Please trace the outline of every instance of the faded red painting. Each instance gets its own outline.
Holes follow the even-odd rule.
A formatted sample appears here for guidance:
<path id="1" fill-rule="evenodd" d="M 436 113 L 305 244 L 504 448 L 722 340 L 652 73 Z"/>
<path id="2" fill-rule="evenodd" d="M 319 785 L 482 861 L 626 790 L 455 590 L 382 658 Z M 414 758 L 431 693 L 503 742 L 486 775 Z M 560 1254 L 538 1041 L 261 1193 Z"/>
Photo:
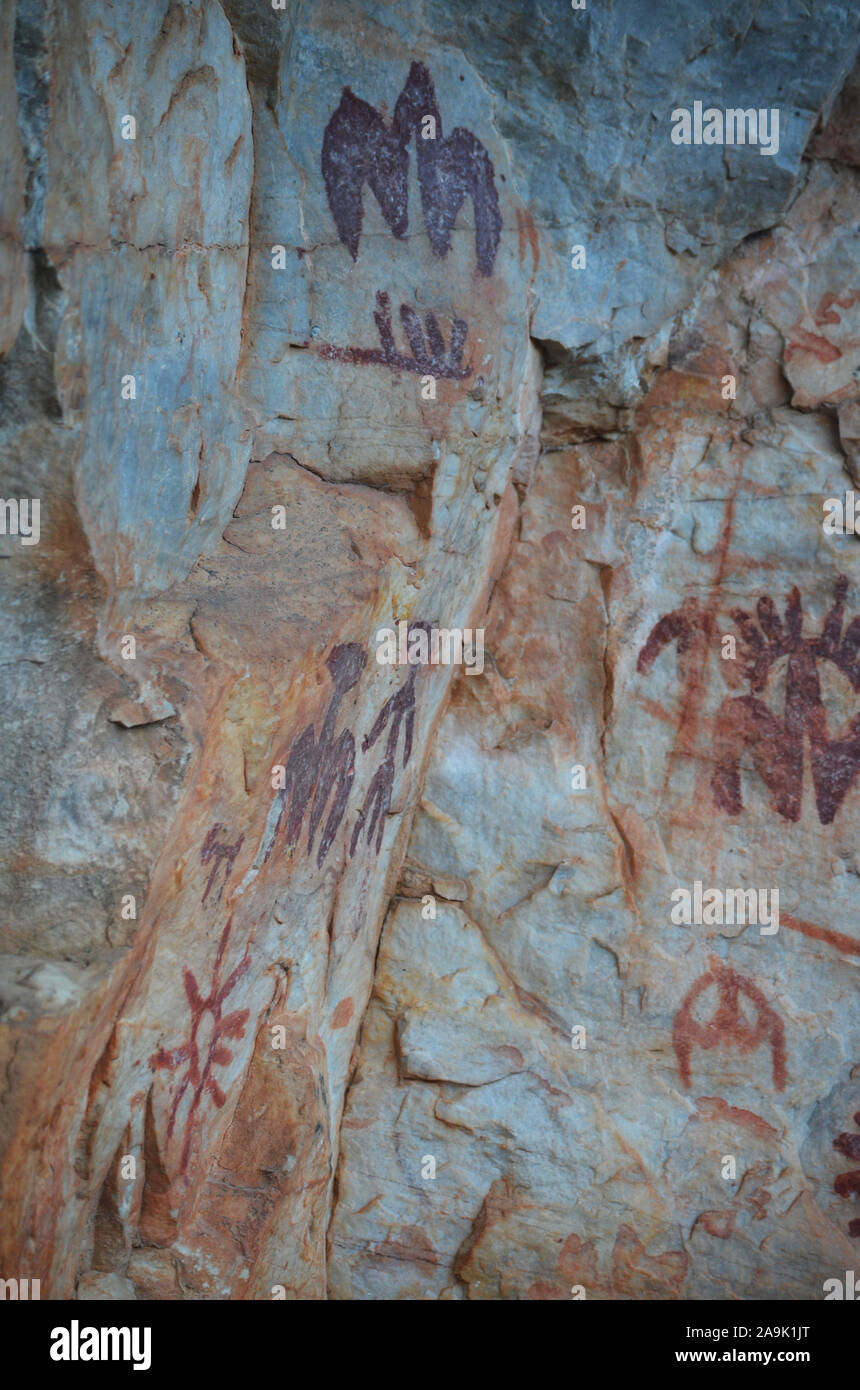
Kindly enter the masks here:
<path id="1" fill-rule="evenodd" d="M 234 1055 L 225 1043 L 243 1038 L 250 1010 L 243 1009 L 224 1014 L 224 1002 L 251 965 L 247 946 L 242 958 L 223 983 L 221 979 L 232 926 L 232 917 L 221 934 L 208 993 L 203 996 L 194 973 L 187 966 L 183 972 L 183 983 L 190 1014 L 188 1038 L 179 1048 L 169 1050 L 161 1049 L 150 1057 L 149 1064 L 155 1070 L 177 1071 L 184 1066 L 184 1074 L 174 1093 L 169 1115 L 167 1133 L 168 1139 L 173 1138 L 179 1107 L 189 1087 L 192 1092 L 191 1105 L 185 1121 L 180 1167 L 184 1173 L 188 1163 L 197 1113 L 206 1094 L 218 1109 L 226 1104 L 226 1096 L 212 1073 L 214 1068 L 229 1065 Z M 198 1036 L 207 1014 L 212 1021 L 208 1044 L 201 1046 Z"/>
<path id="2" fill-rule="evenodd" d="M 834 1189 L 841 1198 L 860 1198 L 860 1167 L 838 1175 L 834 1182 Z M 833 1143 L 833 1147 L 845 1157 L 860 1164 L 860 1132 L 853 1134 L 842 1132 Z M 851 1236 L 860 1238 L 860 1218 L 854 1218 L 849 1221 L 848 1230 Z M 860 1111 L 853 1116 L 855 1126 L 860 1130 Z"/>
<path id="3" fill-rule="evenodd" d="M 718 1046 L 734 1048 L 743 1054 L 755 1051 L 765 1042 L 771 1049 L 774 1087 L 781 1092 L 786 1082 L 786 1049 L 783 1023 L 757 986 L 731 968 L 714 961 L 711 970 L 699 977 L 688 992 L 675 1016 L 673 1031 L 673 1044 L 683 1085 L 688 1089 L 691 1083 L 691 1057 L 694 1047 L 709 1050 Z M 703 1023 L 696 1015 L 695 1009 L 700 997 L 712 987 L 717 991 L 717 1008 Z M 741 1006 L 744 997 L 752 1007 L 753 1021 L 749 1021 Z"/>

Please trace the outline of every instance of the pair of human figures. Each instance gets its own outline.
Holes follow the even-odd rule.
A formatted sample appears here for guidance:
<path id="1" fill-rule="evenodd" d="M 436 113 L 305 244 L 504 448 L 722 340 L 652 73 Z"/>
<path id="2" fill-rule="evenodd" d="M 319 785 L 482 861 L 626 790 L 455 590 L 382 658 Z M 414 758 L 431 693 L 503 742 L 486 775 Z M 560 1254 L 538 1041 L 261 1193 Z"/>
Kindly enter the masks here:
<path id="1" fill-rule="evenodd" d="M 342 699 L 357 684 L 366 663 L 366 654 L 356 642 L 336 645 L 326 662 L 334 688 L 318 737 L 312 723 L 292 743 L 284 768 L 284 784 L 278 793 L 282 806 L 264 859 L 269 859 L 283 823 L 288 848 L 298 843 L 305 818 L 308 814 L 307 852 L 312 854 L 318 830 L 323 827 L 317 851 L 318 868 L 324 861 L 346 812 L 355 772 L 355 739 L 349 727 L 335 735 Z M 375 852 L 381 849 L 385 820 L 391 805 L 400 732 L 404 728 L 402 765 L 406 767 L 412 750 L 416 701 L 415 683 L 419 667 L 413 665 L 403 685 L 384 703 L 368 735 L 362 741 L 362 752 L 368 752 L 388 726 L 383 757 L 369 785 L 365 801 L 358 814 L 349 845 L 350 858 L 355 854 L 362 833 L 366 830 L 368 844 L 376 835 Z M 410 632 L 417 627 L 429 633 L 429 623 L 411 624 Z"/>
<path id="2" fill-rule="evenodd" d="M 784 819 L 796 823 L 802 811 L 804 740 L 808 740 L 816 805 L 821 824 L 830 825 L 860 769 L 860 712 L 837 737 L 829 737 L 817 663 L 828 660 L 846 676 L 855 691 L 860 691 L 860 617 L 855 617 L 843 632 L 848 579 L 841 575 L 836 582 L 833 602 L 818 636 L 804 638 L 802 602 L 796 586 L 787 597 L 784 620 L 780 617 L 770 596 L 758 598 L 757 622 L 743 609 L 731 611 L 744 647 L 743 671 L 750 684 L 750 695 L 724 698 L 714 721 L 714 769 L 711 784 L 716 806 L 734 816 L 743 809 L 740 774 L 741 755 L 748 752 L 757 773 L 771 794 L 773 807 Z M 694 660 L 700 669 L 713 628 L 713 615 L 701 607 L 696 599 L 687 599 L 681 607 L 657 621 L 639 655 L 637 669 L 647 673 L 663 646 L 675 641 L 680 659 L 689 665 Z M 787 656 L 784 715 L 774 714 L 761 698 L 776 663 Z"/>

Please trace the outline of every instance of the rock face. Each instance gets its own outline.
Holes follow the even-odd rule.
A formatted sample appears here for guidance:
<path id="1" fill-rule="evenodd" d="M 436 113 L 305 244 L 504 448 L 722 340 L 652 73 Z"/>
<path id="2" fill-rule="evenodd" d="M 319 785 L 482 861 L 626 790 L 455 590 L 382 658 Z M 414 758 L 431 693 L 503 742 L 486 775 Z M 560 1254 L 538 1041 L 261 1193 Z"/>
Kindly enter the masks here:
<path id="1" fill-rule="evenodd" d="M 477 6 L 350 0 L 277 8 L 251 0 L 117 7 L 104 0 L 17 0 L 0 19 L 0 100 L 6 121 L 0 224 L 0 421 L 5 509 L 2 689 L 10 792 L 0 834 L 2 900 L 0 1277 L 40 1278 L 43 1297 L 93 1299 L 809 1299 L 858 1258 L 860 1178 L 860 578 L 855 535 L 823 529 L 824 503 L 860 486 L 857 19 L 844 5 L 636 3 L 568 11 L 545 0 Z M 779 114 L 778 144 L 674 143 L 674 113 L 695 105 Z M 470 666 L 378 660 L 380 630 L 393 630 L 403 658 L 438 628 L 471 631 Z M 747 917 L 716 914 L 711 889 L 743 902 Z M 681 921 L 681 889 L 705 911 Z"/>

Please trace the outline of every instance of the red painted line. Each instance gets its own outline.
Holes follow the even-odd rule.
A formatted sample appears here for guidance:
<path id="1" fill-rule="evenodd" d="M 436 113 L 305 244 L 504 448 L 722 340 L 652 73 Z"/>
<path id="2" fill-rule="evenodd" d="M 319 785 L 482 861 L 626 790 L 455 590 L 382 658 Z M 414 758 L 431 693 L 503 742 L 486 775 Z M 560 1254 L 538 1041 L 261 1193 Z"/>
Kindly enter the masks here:
<path id="1" fill-rule="evenodd" d="M 860 956 L 860 939 L 853 938 L 843 933 L 826 929 L 817 925 L 781 912 L 780 917 L 780 924 L 816 940 L 824 941 L 841 951 L 853 955 Z"/>

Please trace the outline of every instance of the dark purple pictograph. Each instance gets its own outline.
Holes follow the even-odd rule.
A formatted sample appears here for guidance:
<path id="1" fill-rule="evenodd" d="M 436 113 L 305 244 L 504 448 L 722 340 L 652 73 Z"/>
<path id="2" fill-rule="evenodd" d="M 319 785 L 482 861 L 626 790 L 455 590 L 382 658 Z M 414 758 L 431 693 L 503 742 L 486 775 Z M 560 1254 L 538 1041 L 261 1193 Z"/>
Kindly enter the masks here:
<path id="1" fill-rule="evenodd" d="M 232 844 L 218 840 L 218 834 L 227 828 L 219 822 L 210 828 L 200 852 L 201 862 L 205 864 L 214 860 L 201 901 L 205 903 L 223 862 L 224 865 L 224 876 L 218 891 L 216 901 L 220 903 L 223 893 L 224 887 L 231 874 L 236 857 L 244 841 L 243 834 Z"/>
<path id="2" fill-rule="evenodd" d="M 436 315 L 426 313 L 423 328 L 418 314 L 407 304 L 400 305 L 400 316 L 411 356 L 399 351 L 395 343 L 389 295 L 384 292 L 376 292 L 377 307 L 374 316 L 381 345 L 379 349 L 340 347 L 325 343 L 317 349 L 320 355 L 332 361 L 365 365 L 383 365 L 395 372 L 404 371 L 461 381 L 471 375 L 471 367 L 462 364 L 462 355 L 468 332 L 468 323 L 458 318 L 452 321 L 450 347 L 446 348 Z"/>
<path id="3" fill-rule="evenodd" d="M 860 767 L 860 713 L 852 718 L 843 737 L 829 738 L 816 663 L 829 660 L 847 676 L 854 690 L 860 690 L 860 617 L 854 619 L 842 635 L 848 579 L 841 575 L 836 584 L 833 604 L 817 637 L 804 638 L 801 596 L 795 587 L 787 597 L 784 622 L 779 616 L 769 596 L 760 597 L 757 606 L 758 626 L 744 610 L 732 611 L 749 655 L 745 670 L 753 692 L 763 692 L 775 663 L 783 656 L 788 656 L 784 717 L 775 716 L 756 694 L 723 700 L 715 724 L 716 767 L 712 784 L 716 805 L 734 816 L 742 810 L 739 758 L 748 749 L 757 772 L 771 793 L 773 806 L 783 818 L 795 822 L 801 816 L 804 736 L 809 740 L 815 800 L 821 824 L 831 824 Z"/>
<path id="4" fill-rule="evenodd" d="M 484 145 L 468 130 L 460 126 L 443 138 L 442 121 L 430 72 L 422 63 L 414 62 L 396 104 L 392 122 L 388 126 L 378 111 L 346 87 L 324 133 L 321 164 L 329 203 L 340 239 L 356 260 L 363 221 L 363 189 L 369 186 L 394 237 L 403 238 L 408 230 L 408 195 L 409 143 L 415 135 L 417 172 L 424 220 L 433 254 L 446 257 L 456 217 L 467 197 L 473 201 L 477 267 L 484 277 L 492 273 L 502 226 L 492 161 Z"/>
<path id="5" fill-rule="evenodd" d="M 821 824 L 831 824 L 860 769 L 860 714 L 855 715 L 837 737 L 829 737 L 817 664 L 828 660 L 846 676 L 855 691 L 860 691 L 860 617 L 855 617 L 843 632 L 848 579 L 841 575 L 836 582 L 833 602 L 818 636 L 804 638 L 801 595 L 795 586 L 787 596 L 784 619 L 780 617 L 770 596 L 759 597 L 755 619 L 739 608 L 732 611 L 744 652 L 743 669 L 751 694 L 723 699 L 714 721 L 715 768 L 711 782 L 715 805 L 733 816 L 742 812 L 740 765 L 743 754 L 748 752 L 757 773 L 770 792 L 773 809 L 786 820 L 796 822 L 802 812 L 804 740 L 808 740 L 816 807 Z M 676 642 L 679 656 L 690 650 L 699 630 L 707 642 L 714 624 L 691 600 L 656 623 L 640 653 L 636 669 L 645 674 L 664 645 Z M 784 715 L 775 715 L 761 698 L 776 664 L 783 656 L 787 658 Z"/>
<path id="6" fill-rule="evenodd" d="M 350 845 L 350 856 L 354 855 L 368 817 L 367 842 L 373 844 L 374 829 L 377 833 L 375 848 L 377 855 L 381 847 L 386 817 L 390 809 L 396 766 L 396 755 L 401 727 L 405 720 L 403 751 L 403 768 L 408 764 L 412 749 L 416 700 L 415 695 L 415 682 L 419 668 L 413 667 L 406 681 L 384 704 L 369 733 L 362 742 L 362 752 L 368 752 L 390 722 L 383 758 L 370 784 L 364 804 L 358 814 Z M 429 635 L 430 624 L 418 623 L 410 627 L 410 632 L 419 627 Z"/>
<path id="7" fill-rule="evenodd" d="M 355 735 L 350 728 L 335 732 L 343 696 L 356 685 L 366 664 L 366 654 L 357 643 L 336 645 L 325 662 L 335 685 L 318 738 L 312 723 L 292 741 L 284 768 L 284 786 L 278 790 L 274 805 L 280 805 L 275 819 L 271 811 L 260 862 L 268 862 L 283 828 L 286 848 L 297 845 L 307 818 L 307 855 L 313 852 L 317 833 L 325 818 L 316 854 L 317 867 L 322 867 L 346 812 L 355 773 Z M 388 725 L 389 729 L 382 761 L 373 778 L 351 836 L 349 852 L 353 857 L 367 821 L 367 842 L 371 845 L 376 830 L 376 854 L 381 848 L 384 819 L 390 808 L 396 767 L 395 758 L 401 730 L 404 726 L 402 766 L 406 766 L 411 756 L 416 704 L 415 685 L 419 667 L 413 666 L 401 687 L 384 704 L 367 737 L 362 742 L 362 752 L 367 754 Z M 419 627 L 429 634 L 430 624 L 421 622 L 410 625 L 410 633 Z"/>
<path id="8" fill-rule="evenodd" d="M 270 858 L 281 824 L 286 820 L 285 837 L 288 848 L 295 845 L 299 839 L 305 818 L 309 810 L 307 848 L 311 854 L 318 828 L 328 806 L 328 812 L 317 852 L 317 862 L 320 867 L 329 850 L 345 812 L 354 775 L 355 741 L 349 728 L 334 736 L 341 703 L 345 694 L 356 685 L 366 662 L 366 655 L 357 643 L 336 645 L 325 662 L 333 681 L 334 689 L 318 739 L 313 724 L 308 725 L 291 746 L 285 766 L 285 785 L 279 792 L 281 807 L 264 859 Z"/>

